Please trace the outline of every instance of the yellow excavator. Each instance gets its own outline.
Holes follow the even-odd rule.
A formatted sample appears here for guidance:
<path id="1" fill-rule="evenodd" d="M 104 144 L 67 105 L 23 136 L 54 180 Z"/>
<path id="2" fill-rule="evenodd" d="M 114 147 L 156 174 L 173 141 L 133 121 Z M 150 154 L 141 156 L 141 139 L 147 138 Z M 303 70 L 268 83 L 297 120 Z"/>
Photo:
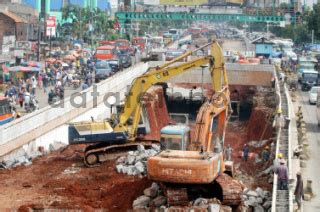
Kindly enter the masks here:
<path id="1" fill-rule="evenodd" d="M 130 89 L 125 98 L 125 104 L 117 109 L 118 114 L 112 114 L 110 118 L 104 121 L 90 121 L 86 122 L 70 123 L 68 130 L 70 144 L 91 144 L 85 150 L 84 162 L 88 166 L 94 166 L 104 161 L 107 153 L 111 150 L 121 148 L 134 146 L 143 142 L 142 144 L 148 144 L 148 141 L 141 141 L 139 135 L 148 134 L 147 128 L 138 123 L 148 122 L 142 102 L 142 96 L 149 88 L 158 83 L 165 82 L 171 78 L 194 68 L 209 64 L 209 70 L 212 77 L 213 88 L 216 92 L 217 97 L 223 100 L 220 104 L 229 105 L 229 95 L 226 72 L 224 67 L 223 56 L 220 46 L 216 41 L 212 42 L 192 51 L 190 51 L 160 66 L 153 68 L 144 74 L 136 78 L 133 82 Z M 198 57 L 190 61 L 175 65 L 175 63 L 184 59 L 196 52 L 209 47 L 209 55 Z M 167 136 L 164 130 L 180 126 L 168 125 L 163 130 L 163 136 Z M 219 130 L 224 133 L 225 128 Z M 220 160 L 222 167 L 223 165 L 223 160 Z M 221 140 L 223 140 L 222 136 L 219 134 Z M 220 121 L 225 121 L 222 117 Z M 228 114 L 226 110 L 225 116 Z"/>

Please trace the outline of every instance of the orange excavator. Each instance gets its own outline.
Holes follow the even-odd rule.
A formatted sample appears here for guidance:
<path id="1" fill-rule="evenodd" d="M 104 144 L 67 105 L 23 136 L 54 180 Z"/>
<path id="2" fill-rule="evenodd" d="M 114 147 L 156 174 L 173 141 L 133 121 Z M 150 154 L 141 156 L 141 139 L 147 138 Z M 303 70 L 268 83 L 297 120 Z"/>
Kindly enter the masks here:
<path id="1" fill-rule="evenodd" d="M 228 86 L 227 74 L 224 65 L 223 57 L 216 53 L 214 65 L 210 65 L 209 69 L 211 73 L 214 93 L 212 97 L 207 99 L 201 107 L 197 115 L 194 129 L 190 129 L 190 126 L 184 125 L 169 125 L 161 129 L 161 147 L 164 150 L 157 155 L 149 158 L 147 163 L 148 169 L 148 177 L 152 180 L 161 183 L 169 205 L 181 205 L 186 204 L 193 198 L 201 196 L 207 198 L 217 197 L 222 203 L 233 206 L 239 205 L 241 201 L 242 187 L 237 181 L 232 178 L 234 174 L 233 161 L 224 161 L 223 152 L 224 140 L 226 128 L 230 112 L 230 97 Z M 190 131 L 194 131 L 192 138 Z"/>

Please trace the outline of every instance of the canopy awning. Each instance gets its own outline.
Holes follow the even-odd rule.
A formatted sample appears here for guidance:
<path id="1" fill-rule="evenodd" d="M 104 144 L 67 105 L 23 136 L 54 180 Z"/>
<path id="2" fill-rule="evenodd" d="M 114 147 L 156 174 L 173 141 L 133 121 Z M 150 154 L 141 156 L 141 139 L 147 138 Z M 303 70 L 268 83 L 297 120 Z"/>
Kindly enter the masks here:
<path id="1" fill-rule="evenodd" d="M 41 69 L 38 67 L 30 67 L 18 66 L 14 66 L 12 67 L 8 67 L 8 71 L 11 72 L 20 72 L 18 71 L 25 72 L 39 72 Z"/>

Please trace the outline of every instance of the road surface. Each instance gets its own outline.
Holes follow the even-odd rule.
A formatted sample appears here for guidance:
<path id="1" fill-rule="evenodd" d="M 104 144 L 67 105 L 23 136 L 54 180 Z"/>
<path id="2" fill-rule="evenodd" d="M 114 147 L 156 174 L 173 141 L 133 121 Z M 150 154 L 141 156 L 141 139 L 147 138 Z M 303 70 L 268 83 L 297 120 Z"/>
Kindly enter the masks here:
<path id="1" fill-rule="evenodd" d="M 310 201 L 304 201 L 303 206 L 303 212 L 311 212 L 320 211 L 320 179 L 319 181 L 320 173 L 320 164 L 319 166 L 320 158 L 320 129 L 317 124 L 316 110 L 316 106 L 309 104 L 309 92 L 303 92 L 299 89 L 297 98 L 297 102 L 295 102 L 295 111 L 298 111 L 298 106 L 302 106 L 302 110 L 304 119 L 306 123 L 307 131 L 307 137 L 309 144 L 310 158 L 307 162 L 307 167 L 302 169 L 302 176 L 304 180 L 304 186 L 306 186 L 308 178 L 312 180 L 313 187 L 313 192 L 316 196 Z"/>

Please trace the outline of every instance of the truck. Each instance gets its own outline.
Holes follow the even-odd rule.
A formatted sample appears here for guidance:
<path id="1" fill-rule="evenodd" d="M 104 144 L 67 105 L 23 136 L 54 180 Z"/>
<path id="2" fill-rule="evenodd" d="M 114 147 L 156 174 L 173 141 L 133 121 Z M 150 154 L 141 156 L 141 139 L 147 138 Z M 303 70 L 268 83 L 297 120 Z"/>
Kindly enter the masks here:
<path id="1" fill-rule="evenodd" d="M 302 91 L 306 91 L 310 90 L 311 87 L 318 84 L 319 76 L 318 78 L 319 74 L 315 69 L 315 66 L 317 62 L 317 61 L 315 58 L 307 56 L 308 57 L 303 57 L 299 58 L 298 68 L 297 72 L 298 78 L 298 82 L 302 83 L 301 84 L 301 89 Z"/>

